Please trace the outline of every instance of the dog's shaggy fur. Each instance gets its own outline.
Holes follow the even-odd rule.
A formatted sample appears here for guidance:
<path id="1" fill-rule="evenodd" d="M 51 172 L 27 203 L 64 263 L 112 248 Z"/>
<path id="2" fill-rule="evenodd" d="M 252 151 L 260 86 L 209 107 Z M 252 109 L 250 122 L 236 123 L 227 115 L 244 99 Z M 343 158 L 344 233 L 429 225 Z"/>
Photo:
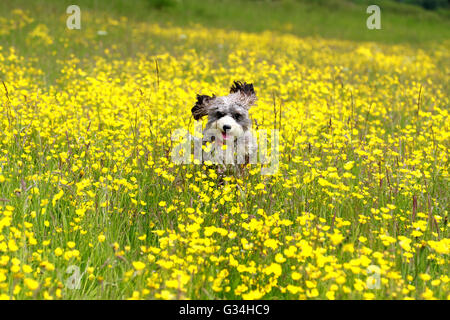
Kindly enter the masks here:
<path id="1" fill-rule="evenodd" d="M 210 160 L 216 163 L 227 164 L 237 164 L 249 163 L 249 159 L 255 154 L 257 147 L 256 140 L 251 132 L 251 120 L 249 117 L 249 110 L 251 106 L 255 104 L 257 98 L 252 84 L 243 83 L 234 81 L 229 94 L 221 97 L 202 95 L 197 95 L 197 101 L 195 105 L 191 110 L 194 119 L 198 120 L 205 116 L 209 118 L 203 133 L 204 140 L 212 142 L 214 151 L 212 153 L 208 152 L 203 152 L 203 160 Z M 229 148 L 233 151 L 226 151 L 221 147 L 225 144 Z M 234 153 L 238 156 L 235 158 Z"/>

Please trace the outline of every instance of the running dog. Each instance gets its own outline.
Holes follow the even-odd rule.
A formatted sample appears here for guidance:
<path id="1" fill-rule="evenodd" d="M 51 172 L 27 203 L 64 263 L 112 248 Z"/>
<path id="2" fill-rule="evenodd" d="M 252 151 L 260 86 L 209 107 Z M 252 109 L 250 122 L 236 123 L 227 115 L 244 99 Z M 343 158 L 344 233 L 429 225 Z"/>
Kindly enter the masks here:
<path id="1" fill-rule="evenodd" d="M 255 163 L 251 160 L 256 156 L 257 145 L 256 140 L 251 131 L 251 126 L 252 122 L 249 116 L 249 110 L 255 103 L 257 98 L 252 84 L 243 83 L 238 81 L 234 81 L 229 94 L 225 96 L 216 97 L 215 95 L 210 96 L 204 95 L 197 95 L 197 100 L 195 105 L 191 110 L 194 119 L 198 120 L 205 116 L 208 116 L 208 121 L 203 132 L 203 142 L 211 142 L 211 151 L 203 151 L 203 162 L 208 160 L 216 164 L 240 164 Z"/>

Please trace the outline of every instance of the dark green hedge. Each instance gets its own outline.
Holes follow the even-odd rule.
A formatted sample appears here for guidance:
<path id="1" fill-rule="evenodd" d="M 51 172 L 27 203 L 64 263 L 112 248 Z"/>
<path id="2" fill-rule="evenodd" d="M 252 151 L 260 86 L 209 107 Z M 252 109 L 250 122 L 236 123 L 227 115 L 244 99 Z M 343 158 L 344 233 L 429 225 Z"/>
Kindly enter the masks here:
<path id="1" fill-rule="evenodd" d="M 419 5 L 426 9 L 431 10 L 437 9 L 440 8 L 448 8 L 449 6 L 449 1 L 447 0 L 396 0 L 397 2 L 401 2 L 410 4 Z"/>

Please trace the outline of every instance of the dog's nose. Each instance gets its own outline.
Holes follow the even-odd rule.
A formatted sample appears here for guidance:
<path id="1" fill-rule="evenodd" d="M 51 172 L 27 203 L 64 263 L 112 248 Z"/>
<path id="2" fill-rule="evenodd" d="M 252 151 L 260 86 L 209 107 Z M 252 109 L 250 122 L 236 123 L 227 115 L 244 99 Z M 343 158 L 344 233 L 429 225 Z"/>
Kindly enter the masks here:
<path id="1" fill-rule="evenodd" d="M 230 130 L 231 128 L 231 126 L 229 125 L 224 125 L 223 128 L 224 131 Z"/>

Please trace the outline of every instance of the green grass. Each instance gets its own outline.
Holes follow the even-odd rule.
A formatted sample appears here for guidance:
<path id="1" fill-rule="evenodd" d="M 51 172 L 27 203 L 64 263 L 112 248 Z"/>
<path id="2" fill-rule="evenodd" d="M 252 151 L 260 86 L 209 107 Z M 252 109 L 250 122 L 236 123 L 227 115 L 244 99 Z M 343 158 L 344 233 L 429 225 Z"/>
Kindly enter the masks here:
<path id="1" fill-rule="evenodd" d="M 67 17 L 66 8 L 73 3 L 68 0 L 17 0 L 0 3 L 0 16 L 10 17 L 13 9 L 21 8 L 30 13 L 34 21 L 26 27 L 6 35 L 0 35 L 0 45 L 16 47 L 25 57 L 34 58 L 37 66 L 45 71 L 46 83 L 51 84 L 59 76 L 57 60 L 63 63 L 73 55 L 82 58 L 103 55 L 103 49 L 114 45 L 123 58 L 132 57 L 139 53 L 149 53 L 156 54 L 165 51 L 173 51 L 177 43 L 176 39 L 165 39 L 157 36 L 152 39 L 141 39 L 132 34 L 140 23 L 155 23 L 168 26 L 178 26 L 188 28 L 200 25 L 207 27 L 250 32 L 261 32 L 269 30 L 281 33 L 289 33 L 302 37 L 312 37 L 358 41 L 371 41 L 383 43 L 400 44 L 404 43 L 427 50 L 431 42 L 440 42 L 450 39 L 450 27 L 449 10 L 440 13 L 427 11 L 419 7 L 388 1 L 372 1 L 326 0 L 304 1 L 285 0 L 281 1 L 233 0 L 178 0 L 168 1 L 172 5 L 160 7 L 150 0 L 113 0 L 108 2 L 96 0 L 81 0 L 77 2 L 81 9 L 81 30 L 67 30 L 65 23 Z M 55 44 L 51 46 L 31 47 L 27 44 L 26 36 L 37 24 L 46 24 L 55 40 Z M 85 39 L 90 38 L 99 30 L 103 30 L 108 18 L 119 19 L 126 16 L 127 24 L 111 31 L 107 37 L 96 36 L 100 42 L 101 46 L 91 46 Z M 382 30 L 369 30 L 366 26 L 366 8 L 369 3 L 380 3 Z M 57 51 L 57 59 L 48 59 L 48 54 Z M 193 48 L 201 50 L 202 43 L 196 43 Z M 154 44 L 150 49 L 147 44 L 149 40 Z"/>
<path id="2" fill-rule="evenodd" d="M 93 11 L 98 18 L 107 15 L 119 16 L 123 15 L 129 17 L 131 21 L 142 21 L 184 26 L 199 24 L 209 27 L 232 29 L 254 32 L 261 32 L 265 30 L 273 30 L 291 33 L 302 37 L 310 36 L 361 41 L 377 41 L 391 43 L 420 43 L 430 41 L 440 41 L 450 38 L 450 25 L 448 11 L 431 12 L 415 6 L 388 1 L 366 1 L 330 0 L 298 1 L 290 0 L 278 1 L 196 0 L 172 0 L 173 5 L 160 7 L 152 5 L 152 1 L 146 0 L 127 1 L 123 0 L 113 0 L 108 2 L 81 0 L 76 2 L 82 10 Z M 58 17 L 60 22 L 65 17 L 65 9 L 72 1 L 39 0 L 35 1 L 18 0 L 0 4 L 0 13 L 4 14 L 14 8 L 21 7 L 31 10 L 36 20 L 51 21 L 51 17 Z M 367 14 L 366 9 L 369 4 L 377 4 L 381 7 L 382 30 L 367 30 L 366 25 Z"/>

